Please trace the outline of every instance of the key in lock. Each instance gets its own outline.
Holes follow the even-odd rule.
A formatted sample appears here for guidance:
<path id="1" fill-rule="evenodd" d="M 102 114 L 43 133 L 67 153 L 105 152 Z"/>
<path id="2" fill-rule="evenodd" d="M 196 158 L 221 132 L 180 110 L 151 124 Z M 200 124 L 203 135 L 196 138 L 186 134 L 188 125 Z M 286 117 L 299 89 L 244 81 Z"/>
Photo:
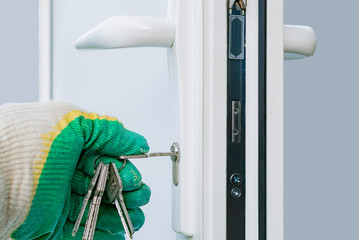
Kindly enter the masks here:
<path id="1" fill-rule="evenodd" d="M 154 157 L 161 157 L 170 156 L 172 161 L 173 179 L 172 178 L 174 186 L 178 186 L 179 178 L 179 173 L 180 153 L 180 148 L 179 144 L 176 142 L 171 145 L 170 152 L 166 152 L 148 153 L 136 155 L 129 155 L 119 156 L 119 159 L 123 160 L 126 159 L 138 159 Z"/>

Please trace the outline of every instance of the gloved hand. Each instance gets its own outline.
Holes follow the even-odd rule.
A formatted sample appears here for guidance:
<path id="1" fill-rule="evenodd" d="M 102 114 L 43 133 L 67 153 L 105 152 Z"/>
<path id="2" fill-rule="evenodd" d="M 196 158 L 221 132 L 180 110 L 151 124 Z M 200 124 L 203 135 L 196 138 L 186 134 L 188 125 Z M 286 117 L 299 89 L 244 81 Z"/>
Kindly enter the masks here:
<path id="1" fill-rule="evenodd" d="M 8 104 L 0 106 L 0 239 L 81 239 L 88 210 L 84 214 L 80 228 L 75 238 L 70 236 L 89 183 L 94 172 L 93 161 L 100 153 L 108 156 L 100 159 L 106 163 L 114 161 L 119 169 L 123 163 L 110 156 L 141 154 L 149 150 L 146 140 L 141 136 L 124 128 L 122 124 L 115 118 L 85 113 L 74 106 L 64 103 L 51 102 L 45 103 Z M 139 207 L 147 203 L 150 197 L 150 188 L 142 182 L 140 173 L 128 160 L 126 166 L 120 173 L 124 186 L 124 199 L 135 230 L 140 229 L 144 222 L 144 215 Z M 94 239 L 124 239 L 124 231 L 115 206 L 102 202 L 98 218 Z"/>

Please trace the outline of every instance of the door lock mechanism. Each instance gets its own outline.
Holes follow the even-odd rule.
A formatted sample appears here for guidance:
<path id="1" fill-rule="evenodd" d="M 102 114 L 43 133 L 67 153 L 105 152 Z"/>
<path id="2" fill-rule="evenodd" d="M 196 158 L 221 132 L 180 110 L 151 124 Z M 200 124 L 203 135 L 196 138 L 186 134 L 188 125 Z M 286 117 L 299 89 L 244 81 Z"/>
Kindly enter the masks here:
<path id="1" fill-rule="evenodd" d="M 180 152 L 180 148 L 179 144 L 176 142 L 171 145 L 170 152 L 164 152 L 148 153 L 136 155 L 129 155 L 119 156 L 119 159 L 123 160 L 128 159 L 140 159 L 154 157 L 163 157 L 170 156 L 170 157 L 172 161 L 172 167 L 173 175 L 172 179 L 174 186 L 178 186 L 179 178 L 179 172 Z"/>

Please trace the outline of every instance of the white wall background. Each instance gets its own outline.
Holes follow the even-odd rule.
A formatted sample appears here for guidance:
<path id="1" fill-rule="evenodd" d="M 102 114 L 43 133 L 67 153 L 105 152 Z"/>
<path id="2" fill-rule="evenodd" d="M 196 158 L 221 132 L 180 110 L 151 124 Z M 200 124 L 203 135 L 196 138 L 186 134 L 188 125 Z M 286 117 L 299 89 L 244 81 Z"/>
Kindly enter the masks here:
<path id="1" fill-rule="evenodd" d="M 358 44 L 359 34 L 355 18 L 359 3 L 355 1 L 344 1 L 339 4 L 335 1 L 285 0 L 285 23 L 290 24 L 305 24 L 313 26 L 317 33 L 318 41 L 317 51 L 314 57 L 304 60 L 285 62 L 285 240 L 320 240 L 357 239 L 359 193 L 357 173 L 359 168 L 359 158 L 356 150 L 359 144 L 359 116 L 358 109 L 359 97 L 357 93 L 359 86 L 357 70 L 359 50 Z M 38 1 L 2 0 L 0 4 L 0 26 L 2 30 L 0 41 L 1 52 L 0 57 L 0 103 L 37 100 L 38 92 L 37 87 L 38 69 L 37 62 L 38 54 L 37 41 Z M 166 73 L 159 69 L 162 62 L 154 62 L 142 54 L 141 63 L 135 71 L 151 71 L 147 64 L 153 64 L 152 75 L 159 75 L 158 79 L 164 78 Z M 140 50 L 125 51 L 129 58 L 127 64 L 132 66 L 138 63 L 137 56 L 141 54 Z M 139 11 L 153 7 L 149 1 L 126 1 L 127 4 L 136 4 Z M 165 55 L 161 50 L 147 50 L 155 54 Z M 162 7 L 157 14 L 165 16 L 165 6 Z M 73 91 L 86 91 L 86 86 L 82 87 Z M 102 82 L 106 87 L 107 79 L 105 75 Z M 140 91 L 145 92 L 147 86 L 142 86 Z M 115 11 L 121 15 L 121 8 Z M 165 160 L 159 160 L 163 164 L 167 164 Z M 93 23 L 87 23 L 89 28 Z M 95 92 L 92 98 L 97 98 Z M 97 108 L 95 103 L 92 108 Z M 145 103 L 145 109 L 149 106 Z"/>
<path id="2" fill-rule="evenodd" d="M 285 63 L 285 199 L 285 240 L 316 240 L 320 239 L 333 240 L 345 240 L 358 239 L 359 213 L 359 194 L 358 181 L 359 158 L 357 150 L 359 146 L 359 114 L 358 110 L 359 94 L 358 58 L 359 54 L 359 31 L 356 18 L 359 1 L 335 1 L 285 0 L 285 23 L 290 24 L 312 25 L 317 34 L 317 52 L 312 58 L 298 61 L 290 61 Z"/>
<path id="3" fill-rule="evenodd" d="M 37 33 L 38 23 L 38 1 L 4 0 L 0 0 L 0 27 L 1 31 L 0 36 L 0 104 L 8 102 L 13 102 L 32 101 L 37 100 L 38 94 L 38 37 Z"/>

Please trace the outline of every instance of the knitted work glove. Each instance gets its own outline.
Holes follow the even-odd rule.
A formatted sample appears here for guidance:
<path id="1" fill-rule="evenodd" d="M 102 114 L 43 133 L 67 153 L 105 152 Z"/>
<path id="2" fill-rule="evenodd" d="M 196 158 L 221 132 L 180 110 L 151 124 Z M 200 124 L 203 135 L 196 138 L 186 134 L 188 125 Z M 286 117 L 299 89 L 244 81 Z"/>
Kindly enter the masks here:
<path id="1" fill-rule="evenodd" d="M 110 156 L 141 154 L 149 150 L 146 140 L 141 136 L 124 128 L 122 124 L 115 118 L 85 113 L 70 104 L 52 102 L 45 103 L 7 104 L 0 106 L 0 239 L 81 239 L 87 217 L 88 207 L 84 214 L 80 228 L 75 238 L 71 236 L 73 226 L 81 207 L 84 196 L 94 171 L 93 161 L 100 153 L 107 156 L 100 159 L 105 163 L 114 162 L 119 169 L 123 163 Z M 150 197 L 150 189 L 141 180 L 141 175 L 132 163 L 128 161 L 125 167 L 120 173 L 124 187 L 123 193 L 126 205 L 136 231 L 144 224 L 144 215 L 139 207 L 147 203 Z M 98 217 L 94 239 L 124 239 L 124 231 L 120 218 L 114 205 L 102 201 Z"/>

